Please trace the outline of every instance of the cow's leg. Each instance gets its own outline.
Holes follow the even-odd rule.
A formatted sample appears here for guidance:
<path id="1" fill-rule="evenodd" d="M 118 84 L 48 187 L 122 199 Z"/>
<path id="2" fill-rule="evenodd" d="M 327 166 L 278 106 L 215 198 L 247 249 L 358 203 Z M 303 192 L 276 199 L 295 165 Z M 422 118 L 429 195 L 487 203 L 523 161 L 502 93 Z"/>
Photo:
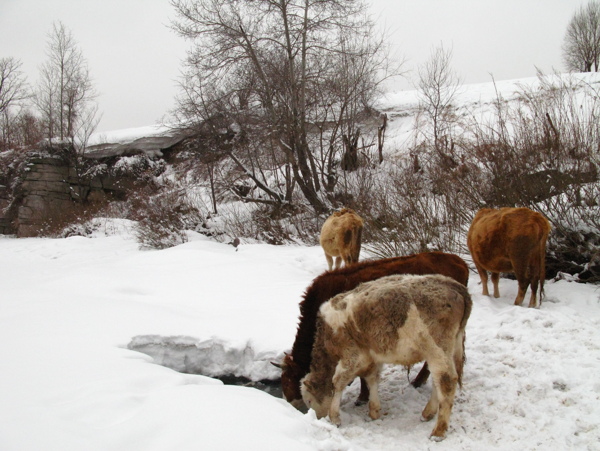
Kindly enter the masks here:
<path id="1" fill-rule="evenodd" d="M 488 276 L 487 272 L 482 266 L 477 263 L 475 263 L 475 265 L 479 274 L 482 286 L 482 294 L 486 296 L 489 296 L 488 285 Z"/>
<path id="2" fill-rule="evenodd" d="M 344 262 L 345 266 L 348 266 L 354 263 L 355 263 L 351 252 L 349 250 L 348 252 L 345 256 Z"/>
<path id="3" fill-rule="evenodd" d="M 434 369 L 432 365 L 433 386 L 434 385 L 430 402 L 431 404 L 435 392 L 438 403 L 437 408 L 438 416 L 436 424 L 430 436 L 431 440 L 439 441 L 443 440 L 447 431 L 455 394 L 458 377 L 452 361 L 447 360 L 447 362 Z M 435 408 L 428 403 L 423 413 L 423 418 L 427 419 L 426 413 L 430 415 L 429 420 L 434 416 L 430 412 Z M 430 411 L 426 410 L 430 407 Z"/>
<path id="4" fill-rule="evenodd" d="M 427 404 L 422 412 L 421 421 L 429 421 L 436 415 L 439 405 L 437 397 L 437 391 L 435 385 L 435 380 L 434 382 L 430 398 Z"/>
<path id="5" fill-rule="evenodd" d="M 355 402 L 355 405 L 358 406 L 363 405 L 369 401 L 369 388 L 366 382 L 363 378 L 360 378 L 361 388 L 359 396 Z"/>
<path id="6" fill-rule="evenodd" d="M 344 266 L 346 267 L 350 265 L 351 264 L 351 260 L 349 256 L 345 254 L 341 256 L 341 257 L 343 261 Z"/>
<path id="7" fill-rule="evenodd" d="M 437 422 L 432 432 L 431 437 L 434 441 L 439 441 L 443 439 L 447 431 L 451 412 L 455 395 L 457 380 L 456 372 L 448 372 L 441 375 L 439 383 L 436 384 L 436 390 L 438 393 L 439 405 Z"/>
<path id="8" fill-rule="evenodd" d="M 346 257 L 346 264 L 354 264 L 358 262 L 359 258 L 359 254 L 360 250 L 357 252 L 354 246 L 351 246 L 348 250 Z"/>
<path id="9" fill-rule="evenodd" d="M 439 406 L 438 393 L 436 382 L 439 378 L 440 374 L 447 371 L 448 364 L 446 361 L 446 356 L 440 352 L 433 354 L 428 362 L 429 369 L 432 376 L 433 384 L 430 398 L 422 413 L 421 421 L 431 421 L 438 411 Z M 436 348 L 440 351 L 442 349 Z"/>
<path id="10" fill-rule="evenodd" d="M 515 273 L 518 283 L 518 293 L 514 303 L 516 305 L 521 305 L 525 297 L 526 292 L 528 287 L 530 283 L 530 279 L 528 278 L 526 266 L 520 260 L 513 258 L 512 260 Z"/>
<path id="11" fill-rule="evenodd" d="M 335 389 L 331 404 L 329 412 L 329 416 L 331 423 L 337 426 L 341 426 L 340 409 L 341 399 L 343 390 Z"/>
<path id="12" fill-rule="evenodd" d="M 331 270 L 332 270 L 333 266 L 333 257 L 326 253 L 325 254 L 328 265 L 328 269 Z"/>
<path id="13" fill-rule="evenodd" d="M 537 307 L 537 301 L 535 292 L 532 291 L 528 307 L 530 308 L 534 308 Z"/>
<path id="14" fill-rule="evenodd" d="M 342 257 L 340 256 L 339 256 L 335 258 L 335 269 L 339 269 L 341 266 L 342 261 Z"/>
<path id="15" fill-rule="evenodd" d="M 521 305 L 525 297 L 526 292 L 530 282 L 527 265 L 526 256 L 521 249 L 518 249 L 513 252 L 509 254 L 516 278 L 518 282 L 518 292 L 514 304 L 517 305 Z"/>
<path id="16" fill-rule="evenodd" d="M 457 374 L 458 382 L 462 385 L 462 378 L 465 360 L 465 353 L 464 349 L 465 339 L 465 331 L 463 330 L 458 333 L 455 341 L 453 358 L 454 360 L 454 366 L 456 370 Z"/>
<path id="17" fill-rule="evenodd" d="M 516 305 L 521 305 L 525 297 L 526 292 L 529 285 L 529 281 L 523 276 L 521 276 L 517 275 L 518 285 L 518 293 L 514 303 Z M 532 294 L 534 298 L 535 299 L 535 295 Z M 534 304 L 535 304 L 535 300 L 534 299 Z"/>
<path id="18" fill-rule="evenodd" d="M 351 365 L 344 366 L 345 361 L 340 360 L 337 365 L 332 380 L 334 387 L 334 393 L 329 411 L 329 418 L 332 423 L 338 426 L 341 424 L 340 413 L 340 407 L 343 390 L 355 377 L 357 372 Z"/>
<path id="19" fill-rule="evenodd" d="M 536 300 L 537 295 L 537 291 L 539 284 L 539 275 L 537 276 L 532 277 L 531 282 L 531 294 L 529 303 L 528 307 L 531 308 L 535 308 L 537 303 Z M 540 303 L 541 305 L 541 300 Z"/>
<path id="20" fill-rule="evenodd" d="M 493 285 L 494 294 L 494 298 L 499 298 L 500 296 L 499 289 L 499 285 L 500 273 L 494 272 L 491 273 L 491 278 Z"/>
<path id="21" fill-rule="evenodd" d="M 421 369 L 419 373 L 416 377 L 411 383 L 413 387 L 417 388 L 427 381 L 428 378 L 430 373 L 427 362 L 425 362 Z"/>
<path id="22" fill-rule="evenodd" d="M 375 420 L 381 417 L 381 406 L 380 399 L 378 393 L 378 389 L 379 377 L 381 366 L 376 366 L 373 371 L 364 377 L 365 380 L 369 388 L 370 395 L 369 398 L 369 415 L 371 419 Z"/>

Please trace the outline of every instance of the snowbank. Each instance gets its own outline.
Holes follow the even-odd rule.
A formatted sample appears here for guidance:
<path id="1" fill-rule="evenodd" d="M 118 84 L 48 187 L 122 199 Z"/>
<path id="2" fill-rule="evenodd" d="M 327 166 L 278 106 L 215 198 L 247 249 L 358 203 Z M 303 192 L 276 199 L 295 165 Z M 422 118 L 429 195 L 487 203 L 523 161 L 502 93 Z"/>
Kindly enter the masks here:
<path id="1" fill-rule="evenodd" d="M 295 335 L 300 295 L 313 278 L 327 267 L 319 247 L 242 245 L 238 249 L 194 235 L 189 243 L 164 251 L 140 251 L 136 243 L 126 235 L 90 238 L 74 237 L 60 240 L 0 238 L 0 270 L 2 285 L 0 316 L 0 358 L 4 366 L 0 380 L 0 450 L 177 450 L 197 449 L 296 450 L 430 449 L 431 445 L 441 450 L 520 449 L 600 449 L 600 294 L 598 287 L 560 281 L 546 284 L 547 297 L 539 311 L 511 305 L 517 290 L 515 281 L 501 280 L 501 299 L 483 298 L 476 274 L 471 276 L 470 287 L 475 306 L 467 328 L 467 361 L 463 389 L 457 396 L 447 440 L 434 446 L 428 439 L 432 424 L 418 421 L 429 395 L 430 382 L 416 391 L 410 386 L 404 368 L 386 367 L 381 385 L 383 418 L 369 422 L 365 406 L 353 406 L 358 388 L 356 382 L 346 391 L 342 407 L 342 428 L 335 428 L 325 420 L 316 420 L 313 412 L 303 415 L 282 400 L 251 388 L 228 386 L 205 376 L 181 373 L 160 364 L 186 371 L 241 374 L 257 379 L 272 378 L 274 369 L 268 362 L 290 348 Z M 162 357 L 155 359 L 127 348 L 131 343 L 162 348 Z"/>

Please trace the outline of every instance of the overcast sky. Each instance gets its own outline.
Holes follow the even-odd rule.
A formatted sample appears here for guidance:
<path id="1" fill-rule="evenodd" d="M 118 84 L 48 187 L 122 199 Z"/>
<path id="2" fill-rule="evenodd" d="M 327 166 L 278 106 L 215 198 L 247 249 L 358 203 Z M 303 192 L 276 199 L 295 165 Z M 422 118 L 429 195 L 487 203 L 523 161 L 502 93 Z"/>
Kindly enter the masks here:
<path id="1" fill-rule="evenodd" d="M 30 85 L 35 85 L 38 79 L 39 67 L 46 59 L 47 36 L 54 21 L 60 20 L 72 33 L 87 60 L 96 87 L 100 94 L 98 101 L 103 116 L 97 131 L 105 131 L 149 125 L 161 120 L 173 107 L 181 65 L 188 44 L 167 28 L 174 14 L 168 0 L 0 0 L 0 57 L 14 57 L 20 60 Z M 372 7 L 372 15 L 376 22 L 388 31 L 394 52 L 407 60 L 408 79 L 397 81 L 396 88 L 409 90 L 417 67 L 427 61 L 432 49 L 441 44 L 453 51 L 452 66 L 464 83 L 473 83 L 502 80 L 535 76 L 536 66 L 546 72 L 563 69 L 561 58 L 561 46 L 568 22 L 580 5 L 587 4 L 587 0 L 366 0 Z"/>

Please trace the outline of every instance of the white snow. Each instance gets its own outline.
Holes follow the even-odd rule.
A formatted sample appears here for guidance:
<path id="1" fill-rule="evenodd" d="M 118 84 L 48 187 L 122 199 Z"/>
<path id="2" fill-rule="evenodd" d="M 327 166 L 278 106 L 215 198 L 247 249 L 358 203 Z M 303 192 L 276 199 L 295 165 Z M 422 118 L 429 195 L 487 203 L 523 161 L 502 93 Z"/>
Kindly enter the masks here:
<path id="1" fill-rule="evenodd" d="M 154 124 L 154 125 L 116 130 L 108 132 L 98 132 L 91 135 L 88 144 L 89 146 L 107 143 L 117 144 L 122 143 L 128 143 L 136 140 L 142 138 L 161 136 L 169 136 L 173 131 L 173 127 L 166 124 Z"/>
<path id="2" fill-rule="evenodd" d="M 0 236 L 0 279 L 3 287 L 0 303 L 0 449 L 4 451 L 73 450 L 376 450 L 397 449 L 482 450 L 600 449 L 600 288 L 563 281 L 546 283 L 547 297 L 540 310 L 512 306 L 517 282 L 502 279 L 500 300 L 483 297 L 477 275 L 472 273 L 469 289 L 475 304 L 467 329 L 467 360 L 463 390 L 458 393 L 447 439 L 439 444 L 427 440 L 433 424 L 418 421 L 431 389 L 430 382 L 416 391 L 408 382 L 404 368 L 386 367 L 380 389 L 384 414 L 381 420 L 369 421 L 365 406 L 354 407 L 357 383 L 346 389 L 342 411 L 342 428 L 335 428 L 326 420 L 317 420 L 312 411 L 304 415 L 283 401 L 253 388 L 222 385 L 220 381 L 199 375 L 183 374 L 155 363 L 148 355 L 127 349 L 132 340 L 161 347 L 160 363 L 215 375 L 221 371 L 257 379 L 277 376 L 270 362 L 292 347 L 302 292 L 327 265 L 319 247 L 245 244 L 236 249 L 191 233 L 189 242 L 163 251 L 142 251 L 126 231 L 116 235 L 59 239 L 18 239 Z"/>

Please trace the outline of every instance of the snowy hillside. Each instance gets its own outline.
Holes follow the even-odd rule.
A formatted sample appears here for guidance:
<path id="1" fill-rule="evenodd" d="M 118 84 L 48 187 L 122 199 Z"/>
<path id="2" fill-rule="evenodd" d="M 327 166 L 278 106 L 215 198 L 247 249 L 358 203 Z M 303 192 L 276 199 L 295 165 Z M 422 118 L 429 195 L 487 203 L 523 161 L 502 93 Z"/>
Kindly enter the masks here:
<path id="1" fill-rule="evenodd" d="M 410 386 L 404 368 L 387 367 L 380 388 L 384 415 L 377 421 L 369 421 L 365 406 L 355 408 L 356 384 L 345 391 L 340 429 L 254 388 L 230 386 L 201 375 L 183 374 L 157 364 L 149 355 L 127 349 L 133 339 L 154 343 L 162 354 L 157 360 L 174 365 L 178 362 L 212 376 L 220 370 L 257 379 L 275 377 L 269 361 L 280 358 L 294 340 L 300 296 L 311 280 L 327 267 L 319 247 L 241 245 L 238 250 L 192 233 L 188 243 L 163 251 L 139 251 L 125 224 L 106 221 L 93 238 L 41 239 L 0 238 L 0 268 L 2 291 L 0 314 L 0 355 L 3 370 L 0 379 L 0 447 L 3 451 L 76 450 L 336 450 L 438 449 L 443 450 L 552 450 L 561 449 L 600 450 L 600 292 L 597 286 L 548 281 L 546 298 L 540 310 L 512 306 L 517 282 L 501 280 L 501 299 L 483 298 L 477 275 L 472 273 L 469 286 L 475 305 L 467 327 L 467 360 L 463 389 L 457 396 L 447 439 L 438 445 L 427 440 L 433 424 L 418 421 L 431 389 L 430 382 L 417 390 Z M 182 359 L 181 346 L 192 351 Z"/>
<path id="2" fill-rule="evenodd" d="M 518 99 L 524 88 L 534 90 L 539 89 L 541 84 L 538 77 L 464 85 L 460 86 L 457 90 L 453 103 L 457 110 L 458 115 L 470 115 L 483 124 L 490 116 L 494 108 L 494 104 L 500 100 L 506 103 L 511 103 Z M 415 121 L 419 104 L 419 95 L 417 90 L 407 90 L 405 91 L 391 92 L 384 95 L 377 104 L 378 109 L 388 114 L 390 120 L 386 137 L 386 146 L 387 150 L 403 149 L 409 146 L 413 145 Z M 563 81 L 572 80 L 574 86 L 578 83 L 592 87 L 597 93 L 600 88 L 600 73 L 582 73 L 581 74 L 559 75 L 546 75 L 545 80 L 551 83 L 558 83 L 560 76 Z"/>
<path id="3" fill-rule="evenodd" d="M 454 104 L 460 112 L 468 111 L 481 119 L 489 113 L 493 104 L 500 98 L 504 101 L 509 102 L 516 99 L 523 87 L 537 87 L 541 84 L 537 77 L 466 85 L 461 86 L 456 93 Z M 386 149 L 402 149 L 414 135 L 414 123 L 419 103 L 418 90 L 404 90 L 385 94 L 375 105 L 381 111 L 388 114 L 389 120 L 386 142 Z M 157 124 L 149 126 L 93 134 L 90 138 L 88 146 L 100 146 L 105 143 L 126 144 L 143 138 L 171 136 L 173 132 L 173 128 L 165 124 Z M 573 79 L 600 89 L 600 73 L 586 73 L 568 75 Z M 546 77 L 551 80 L 557 76 L 552 75 Z"/>

